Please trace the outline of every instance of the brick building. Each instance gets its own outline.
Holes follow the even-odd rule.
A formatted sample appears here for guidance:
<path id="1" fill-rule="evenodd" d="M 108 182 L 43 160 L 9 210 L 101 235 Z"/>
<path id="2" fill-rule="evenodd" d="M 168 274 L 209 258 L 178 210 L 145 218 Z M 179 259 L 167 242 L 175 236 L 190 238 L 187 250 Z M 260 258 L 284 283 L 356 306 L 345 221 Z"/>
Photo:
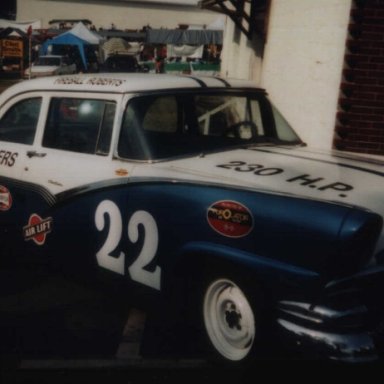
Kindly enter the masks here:
<path id="1" fill-rule="evenodd" d="M 337 116 L 334 144 L 337 149 L 381 155 L 384 155 L 384 2 L 380 0 L 355 0 L 350 15 L 349 32 L 346 44 L 346 51 L 339 101 L 339 111 Z"/>

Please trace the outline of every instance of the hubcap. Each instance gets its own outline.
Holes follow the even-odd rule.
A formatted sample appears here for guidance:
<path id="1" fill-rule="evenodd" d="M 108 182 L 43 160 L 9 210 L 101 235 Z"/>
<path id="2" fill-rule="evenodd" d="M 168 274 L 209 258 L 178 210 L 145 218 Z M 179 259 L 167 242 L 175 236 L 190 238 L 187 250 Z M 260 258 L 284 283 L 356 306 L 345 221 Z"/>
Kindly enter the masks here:
<path id="1" fill-rule="evenodd" d="M 255 323 L 252 309 L 246 297 L 239 287 L 231 281 L 226 279 L 219 279 L 211 283 L 206 292 L 204 299 L 204 320 L 206 329 L 209 337 L 216 350 L 223 356 L 228 359 L 236 361 L 241 360 L 247 356 L 252 347 L 255 336 Z"/>

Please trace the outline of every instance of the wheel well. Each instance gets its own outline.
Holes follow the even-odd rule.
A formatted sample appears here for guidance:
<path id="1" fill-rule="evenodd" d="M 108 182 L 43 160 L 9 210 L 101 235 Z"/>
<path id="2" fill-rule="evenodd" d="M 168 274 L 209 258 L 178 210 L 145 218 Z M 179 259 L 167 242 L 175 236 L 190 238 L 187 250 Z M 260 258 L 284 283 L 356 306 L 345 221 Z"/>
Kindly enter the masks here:
<path id="1" fill-rule="evenodd" d="M 261 293 L 262 297 L 269 297 L 271 294 L 267 286 L 260 275 L 259 279 L 257 269 L 251 268 L 244 263 L 236 262 L 228 259 L 219 255 L 215 255 L 202 252 L 196 253 L 190 253 L 183 255 L 175 266 L 172 272 L 172 276 L 168 276 L 173 283 L 169 288 L 173 291 L 176 290 L 182 292 L 187 295 L 195 290 L 199 286 L 204 285 L 208 279 L 214 275 L 218 277 L 234 279 L 240 286 L 253 287 L 255 292 Z"/>

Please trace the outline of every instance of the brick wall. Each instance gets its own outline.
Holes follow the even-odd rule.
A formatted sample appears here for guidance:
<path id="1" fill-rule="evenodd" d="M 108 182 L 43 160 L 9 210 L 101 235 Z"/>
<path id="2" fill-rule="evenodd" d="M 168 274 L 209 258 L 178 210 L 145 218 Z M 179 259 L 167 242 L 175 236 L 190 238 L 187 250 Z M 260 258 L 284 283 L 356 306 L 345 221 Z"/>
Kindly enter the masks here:
<path id="1" fill-rule="evenodd" d="M 342 150 L 379 155 L 384 155 L 384 0 L 354 0 L 351 11 L 348 38 L 346 44 L 345 65 L 343 70 L 342 83 L 340 89 L 339 105 L 336 122 L 334 142 L 334 147 Z"/>

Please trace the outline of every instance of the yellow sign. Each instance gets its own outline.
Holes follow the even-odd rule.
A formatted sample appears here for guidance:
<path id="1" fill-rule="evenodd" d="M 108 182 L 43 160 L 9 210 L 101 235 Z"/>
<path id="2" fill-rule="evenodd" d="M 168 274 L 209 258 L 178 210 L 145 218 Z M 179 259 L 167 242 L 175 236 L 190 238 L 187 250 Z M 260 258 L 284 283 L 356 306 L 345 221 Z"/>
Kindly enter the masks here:
<path id="1" fill-rule="evenodd" d="M 4 40 L 0 40 L 1 46 L 1 56 L 4 57 L 15 57 L 22 58 L 23 56 L 23 43 L 21 40 L 17 40 L 3 39 Z"/>

